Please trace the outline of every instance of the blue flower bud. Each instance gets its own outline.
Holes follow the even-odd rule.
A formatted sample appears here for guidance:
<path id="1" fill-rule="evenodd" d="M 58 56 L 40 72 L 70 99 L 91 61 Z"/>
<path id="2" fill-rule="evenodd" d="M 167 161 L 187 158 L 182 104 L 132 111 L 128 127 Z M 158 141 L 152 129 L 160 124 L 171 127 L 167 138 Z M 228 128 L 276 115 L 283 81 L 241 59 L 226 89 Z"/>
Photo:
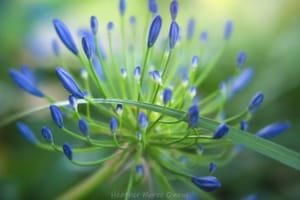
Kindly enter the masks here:
<path id="1" fill-rule="evenodd" d="M 159 35 L 161 28 L 162 23 L 162 19 L 160 15 L 159 15 L 155 17 L 150 27 L 149 34 L 148 33 L 148 38 L 147 47 L 150 48 L 153 46 L 157 39 Z"/>
<path id="2" fill-rule="evenodd" d="M 172 20 L 176 20 L 176 19 L 178 12 L 178 4 L 177 0 L 173 0 L 170 5 L 170 12 Z"/>
<path id="3" fill-rule="evenodd" d="M 198 144 L 197 147 L 197 152 L 201 154 L 202 154 L 204 149 L 202 144 Z"/>
<path id="4" fill-rule="evenodd" d="M 83 37 L 82 40 L 82 46 L 85 54 L 88 59 L 91 59 L 92 53 L 91 44 L 90 46 L 89 40 L 85 37 Z"/>
<path id="5" fill-rule="evenodd" d="M 148 7 L 149 11 L 153 14 L 156 14 L 158 11 L 158 6 L 156 0 L 148 0 Z"/>
<path id="6" fill-rule="evenodd" d="M 59 45 L 57 41 L 58 40 L 53 39 L 51 43 L 53 54 L 54 52 L 55 56 L 59 56 L 60 54 L 60 50 Z"/>
<path id="7" fill-rule="evenodd" d="M 256 194 L 251 194 L 249 195 L 248 195 L 241 200 L 260 200 L 261 198 Z"/>
<path id="8" fill-rule="evenodd" d="M 133 26 L 136 25 L 136 17 L 135 16 L 131 16 L 129 20 L 131 25 Z"/>
<path id="9" fill-rule="evenodd" d="M 33 144 L 36 144 L 38 141 L 30 128 L 25 124 L 21 122 L 17 122 L 17 124 L 16 124 L 18 129 L 24 138 L 28 141 Z"/>
<path id="10" fill-rule="evenodd" d="M 192 98 L 196 96 L 197 92 L 197 87 L 193 86 L 192 85 L 189 89 L 190 96 L 192 97 Z"/>
<path id="11" fill-rule="evenodd" d="M 227 40 L 231 37 L 233 29 L 233 24 L 231 20 L 228 20 L 225 25 L 224 30 L 224 39 Z"/>
<path id="12" fill-rule="evenodd" d="M 119 124 L 118 126 L 118 120 L 116 118 L 112 117 L 110 121 L 110 128 L 112 133 L 116 133 L 115 132 L 118 128 Z"/>
<path id="13" fill-rule="evenodd" d="M 199 57 L 195 55 L 195 56 L 192 57 L 192 68 L 195 69 L 198 65 L 199 61 Z"/>
<path id="14" fill-rule="evenodd" d="M 16 70 L 12 69 L 10 69 L 9 72 L 10 75 L 12 80 L 13 80 L 16 85 L 25 91 L 35 96 L 40 97 L 44 97 L 44 94 L 39 90 L 34 82 L 33 82 L 31 74 L 29 77 L 28 74 L 24 74 L 24 72 L 20 72 Z"/>
<path id="15" fill-rule="evenodd" d="M 230 92 L 230 96 L 232 96 L 234 95 L 241 90 L 246 87 L 251 80 L 253 76 L 254 72 L 252 68 L 248 68 L 244 70 L 239 74 L 239 76 L 234 79 L 231 85 L 229 90 Z"/>
<path id="16" fill-rule="evenodd" d="M 63 151 L 66 157 L 70 160 L 74 159 L 73 158 L 73 151 L 71 145 L 68 143 L 64 143 L 63 146 Z"/>
<path id="17" fill-rule="evenodd" d="M 179 36 L 179 26 L 176 21 L 172 21 L 171 24 L 169 34 L 169 45 L 170 49 L 172 49 L 175 47 L 177 40 L 178 42 Z"/>
<path id="18" fill-rule="evenodd" d="M 137 137 L 140 142 L 142 139 L 142 133 L 141 132 L 137 132 Z"/>
<path id="19" fill-rule="evenodd" d="M 89 134 L 89 126 L 87 121 L 83 118 L 81 118 L 80 120 L 79 118 L 78 125 L 78 126 L 81 132 L 84 136 L 88 136 Z"/>
<path id="20" fill-rule="evenodd" d="M 72 109 L 75 109 L 77 105 L 77 101 L 76 97 L 72 96 L 74 95 L 69 95 L 68 100 L 69 100 L 69 104 L 74 108 Z"/>
<path id="21" fill-rule="evenodd" d="M 190 18 L 188 21 L 187 28 L 187 40 L 191 40 L 193 37 L 195 30 L 195 20 L 194 18 Z"/>
<path id="22" fill-rule="evenodd" d="M 207 42 L 208 38 L 208 32 L 206 31 L 202 31 L 200 34 L 200 41 L 204 43 Z"/>
<path id="23" fill-rule="evenodd" d="M 60 110 L 58 106 L 54 105 L 50 105 L 50 110 L 52 118 L 55 123 L 59 128 L 63 128 L 64 125 L 62 112 Z"/>
<path id="24" fill-rule="evenodd" d="M 278 122 L 269 125 L 263 128 L 256 133 L 257 136 L 267 139 L 272 138 L 283 133 L 284 132 L 290 127 L 290 123 L 288 122 Z"/>
<path id="25" fill-rule="evenodd" d="M 198 124 L 199 120 L 199 109 L 198 105 L 191 105 L 193 106 L 189 107 L 188 111 L 189 121 L 189 127 L 192 128 L 196 128 Z"/>
<path id="26" fill-rule="evenodd" d="M 138 123 L 140 128 L 142 129 L 146 129 L 148 126 L 148 119 L 145 113 L 144 112 L 140 112 L 138 116 Z"/>
<path id="27" fill-rule="evenodd" d="M 219 139 L 221 138 L 228 133 L 229 129 L 229 127 L 224 123 L 223 123 L 219 125 L 215 131 L 213 137 L 213 139 Z"/>
<path id="28" fill-rule="evenodd" d="M 160 73 L 156 70 L 149 72 L 150 76 L 152 76 L 153 80 L 158 83 L 161 84 L 162 84 L 162 81 Z"/>
<path id="29" fill-rule="evenodd" d="M 135 67 L 134 72 L 134 74 L 135 80 L 139 82 L 141 77 L 141 68 L 142 67 L 139 66 Z"/>
<path id="30" fill-rule="evenodd" d="M 28 79 L 33 83 L 35 84 L 37 83 L 36 80 L 35 76 L 33 72 L 27 65 L 23 64 L 22 64 L 20 68 L 20 72 Z"/>
<path id="31" fill-rule="evenodd" d="M 50 143 L 53 143 L 53 139 L 52 132 L 50 128 L 46 126 L 44 126 L 43 128 L 42 126 L 41 133 L 42 135 L 45 140 Z"/>
<path id="32" fill-rule="evenodd" d="M 248 106 L 249 113 L 250 112 L 254 112 L 259 108 L 262 103 L 264 99 L 264 94 L 262 92 L 258 92 L 255 96 L 253 96 Z"/>
<path id="33" fill-rule="evenodd" d="M 171 101 L 173 94 L 171 89 L 167 88 L 165 88 L 163 92 L 163 102 L 165 105 L 169 103 Z"/>
<path id="34" fill-rule="evenodd" d="M 139 164 L 137 165 L 136 166 L 136 173 L 141 176 L 142 175 L 144 174 L 144 170 L 143 165 Z"/>
<path id="35" fill-rule="evenodd" d="M 73 54 L 78 55 L 79 53 L 78 49 L 77 48 L 70 32 L 65 24 L 61 21 L 57 19 L 54 19 L 53 22 L 54 27 L 60 39 L 63 43 Z"/>
<path id="36" fill-rule="evenodd" d="M 91 16 L 90 21 L 90 26 L 92 31 L 94 35 L 96 35 L 98 31 L 98 28 L 99 24 L 97 19 L 96 16 Z"/>
<path id="37" fill-rule="evenodd" d="M 121 16 L 124 16 L 126 9 L 126 1 L 124 0 L 120 0 L 119 5 L 120 12 Z"/>
<path id="38" fill-rule="evenodd" d="M 245 52 L 243 51 L 239 52 L 239 53 L 237 57 L 237 66 L 240 67 L 241 67 L 245 64 L 247 56 Z"/>
<path id="39" fill-rule="evenodd" d="M 119 115 L 121 115 L 123 111 L 123 105 L 121 104 L 117 104 L 116 107 L 116 113 Z"/>
<path id="40" fill-rule="evenodd" d="M 248 126 L 249 126 L 247 121 L 243 120 L 240 122 L 240 129 L 243 131 L 247 131 L 248 130 Z"/>
<path id="41" fill-rule="evenodd" d="M 215 190 L 221 187 L 221 184 L 217 178 L 212 176 L 205 176 L 203 177 L 192 177 L 192 182 L 201 189 L 207 192 L 210 192 Z"/>
<path id="42" fill-rule="evenodd" d="M 127 76 L 127 70 L 125 68 L 121 68 L 120 71 L 123 78 L 126 78 Z"/>
<path id="43" fill-rule="evenodd" d="M 84 95 L 75 81 L 69 73 L 61 67 L 57 67 L 56 70 L 56 74 L 58 78 L 62 84 L 64 88 L 68 91 L 74 96 L 81 99 L 84 98 Z"/>
<path id="44" fill-rule="evenodd" d="M 113 22 L 109 22 L 107 25 L 107 29 L 108 31 L 112 31 L 114 28 L 114 23 Z"/>
<path id="45" fill-rule="evenodd" d="M 217 167 L 217 165 L 213 162 L 212 161 L 209 165 L 209 173 L 214 173 Z"/>

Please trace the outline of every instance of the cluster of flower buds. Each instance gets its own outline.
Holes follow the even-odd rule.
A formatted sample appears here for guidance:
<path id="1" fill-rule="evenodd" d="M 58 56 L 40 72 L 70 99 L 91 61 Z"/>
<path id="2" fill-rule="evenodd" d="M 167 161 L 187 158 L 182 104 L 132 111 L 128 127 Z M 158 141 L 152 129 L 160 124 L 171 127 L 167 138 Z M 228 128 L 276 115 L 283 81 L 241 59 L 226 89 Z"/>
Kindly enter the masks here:
<path id="1" fill-rule="evenodd" d="M 216 52 L 210 60 L 201 59 L 209 41 L 207 30 L 202 30 L 196 38 L 196 19 L 189 18 L 186 33 L 177 21 L 179 8 L 178 0 L 173 0 L 170 5 L 170 18 L 163 19 L 158 13 L 158 3 L 154 0 L 149 0 L 149 11 L 147 19 L 147 27 L 137 27 L 135 16 L 127 16 L 126 10 L 127 6 L 125 0 L 120 0 L 119 6 L 121 19 L 120 27 L 112 22 L 107 23 L 108 44 L 107 48 L 100 45 L 99 23 L 96 17 L 92 16 L 90 20 L 90 30 L 85 30 L 81 39 L 81 49 L 67 27 L 60 19 L 53 19 L 54 28 L 63 45 L 78 58 L 78 61 L 83 68 L 71 71 L 64 67 L 58 66 L 56 70 L 57 79 L 68 94 L 65 101 L 58 101 L 38 88 L 36 79 L 30 69 L 24 65 L 19 71 L 12 69 L 9 72 L 12 79 L 21 89 L 33 95 L 47 100 L 50 104 L 49 109 L 52 120 L 58 129 L 49 124 L 41 128 L 41 135 L 45 140 L 39 139 L 27 125 L 21 122 L 17 122 L 18 129 L 26 139 L 40 148 L 47 150 L 61 152 L 74 164 L 83 166 L 100 165 L 106 161 L 117 160 L 118 164 L 110 166 L 116 170 L 124 167 L 125 172 L 132 165 L 127 191 L 130 191 L 134 180 L 149 179 L 145 174 L 146 168 L 148 173 L 155 179 L 168 183 L 173 176 L 177 176 L 188 185 L 196 186 L 205 191 L 210 192 L 221 187 L 219 180 L 211 175 L 216 169 L 217 164 L 228 160 L 236 150 L 233 144 L 227 137 L 232 127 L 239 128 L 243 131 L 248 131 L 248 122 L 263 102 L 264 96 L 262 92 L 257 93 L 241 113 L 229 117 L 225 115 L 225 104 L 238 92 L 247 86 L 253 75 L 253 68 L 245 68 L 247 55 L 243 50 L 239 52 L 236 59 L 236 74 L 223 82 L 210 93 L 201 92 L 201 87 L 204 81 L 212 77 L 211 73 L 217 65 L 218 58 L 223 52 L 233 33 L 233 22 L 229 20 L 225 23 L 223 43 L 220 52 Z M 283 132 L 289 127 L 289 123 L 276 123 L 258 131 L 257 136 L 264 138 L 270 138 Z M 100 159 L 91 161 L 81 161 L 77 155 L 101 150 Z M 119 29 L 123 53 L 118 53 L 112 38 L 112 32 Z M 211 119 L 218 125 L 209 127 L 201 125 L 202 117 Z M 71 140 L 58 144 L 54 139 L 60 137 L 61 132 L 67 134 Z M 60 44 L 55 41 L 53 45 L 55 55 L 61 57 Z M 169 26 L 168 36 L 164 38 L 162 31 L 162 26 Z M 184 114 L 179 116 L 177 110 Z M 165 171 L 171 172 L 166 176 Z M 141 36 L 142 42 L 138 40 Z"/>

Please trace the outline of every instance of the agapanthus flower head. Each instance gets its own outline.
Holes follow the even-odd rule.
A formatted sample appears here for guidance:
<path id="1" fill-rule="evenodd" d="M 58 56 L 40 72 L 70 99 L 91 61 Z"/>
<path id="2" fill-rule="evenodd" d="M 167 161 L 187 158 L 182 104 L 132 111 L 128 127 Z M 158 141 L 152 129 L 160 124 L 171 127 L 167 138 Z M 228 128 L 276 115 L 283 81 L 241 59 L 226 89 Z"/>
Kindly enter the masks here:
<path id="1" fill-rule="evenodd" d="M 213 176 L 205 176 L 203 177 L 192 177 L 192 181 L 196 186 L 205 191 L 210 192 L 215 190 L 221 187 L 221 184 L 217 178 Z"/>
<path id="2" fill-rule="evenodd" d="M 37 143 L 37 139 L 32 131 L 26 124 L 21 122 L 17 122 L 17 127 L 19 131 L 26 140 L 33 144 Z"/>
<path id="3" fill-rule="evenodd" d="M 78 55 L 79 53 L 79 52 L 74 41 L 72 36 L 69 30 L 65 24 L 61 21 L 57 19 L 54 19 L 53 22 L 54 27 L 56 31 L 56 32 L 60 39 L 63 43 L 73 54 Z"/>
<path id="4" fill-rule="evenodd" d="M 288 122 L 278 122 L 269 125 L 263 128 L 256 133 L 256 135 L 263 138 L 268 139 L 275 137 L 283 133 L 290 127 L 290 123 Z"/>
<path id="5" fill-rule="evenodd" d="M 46 126 L 44 126 L 43 128 L 42 126 L 41 133 L 42 135 L 45 140 L 50 143 L 53 143 L 53 137 L 52 132 L 50 128 Z"/>
<path id="6" fill-rule="evenodd" d="M 79 30 L 78 40 L 81 40 L 83 52 L 78 50 L 71 34 L 66 25 L 58 19 L 53 21 L 58 36 L 66 47 L 76 56 L 79 62 L 70 68 L 56 67 L 56 73 L 58 80 L 68 93 L 65 97 L 67 101 L 58 101 L 50 95 L 43 93 L 37 86 L 37 80 L 29 68 L 23 66 L 20 71 L 10 70 L 11 77 L 16 84 L 28 93 L 41 97 L 50 104 L 50 112 L 53 122 L 59 127 L 58 132 L 63 132 L 72 138 L 72 144 L 67 142 L 59 144 L 61 135 L 55 133 L 55 143 L 49 127 L 45 126 L 41 128 L 44 140 L 39 141 L 27 125 L 19 122 L 17 126 L 22 135 L 39 148 L 63 153 L 74 165 L 85 166 L 101 166 L 100 173 L 105 172 L 105 177 L 117 177 L 128 174 L 129 178 L 126 193 L 130 193 L 136 182 L 142 184 L 151 179 L 166 186 L 172 190 L 176 189 L 178 184 L 173 184 L 172 180 L 192 181 L 195 186 L 205 191 L 210 192 L 220 188 L 221 184 L 216 177 L 203 175 L 199 176 L 200 171 L 210 175 L 215 171 L 218 162 L 223 163 L 237 153 L 237 144 L 247 147 L 273 157 L 275 151 L 268 147 L 268 141 L 259 138 L 270 138 L 284 132 L 288 127 L 289 123 L 276 123 L 266 127 L 255 134 L 245 133 L 255 110 L 260 106 L 263 100 L 263 94 L 259 93 L 253 97 L 248 106 L 239 113 L 229 116 L 226 106 L 238 91 L 242 91 L 253 77 L 253 68 L 244 68 L 247 55 L 241 51 L 231 66 L 238 66 L 233 76 L 211 81 L 212 85 L 208 85 L 207 79 L 217 79 L 213 72 L 223 51 L 227 51 L 229 39 L 233 33 L 233 21 L 226 21 L 223 38 L 227 42 L 222 42 L 218 52 L 203 49 L 210 47 L 209 43 L 216 41 L 213 33 L 209 42 L 207 30 L 199 31 L 197 17 L 188 17 L 188 22 L 179 27 L 178 1 L 172 0 L 170 6 L 171 19 L 167 17 L 167 22 L 163 28 L 163 18 L 158 12 L 157 0 L 148 0 L 149 12 L 145 14 L 146 23 L 136 21 L 144 18 L 127 15 L 125 0 L 119 0 L 120 24 L 107 23 L 107 29 L 99 29 L 98 19 L 93 15 L 90 19 L 90 30 Z M 90 161 L 94 156 L 84 156 L 84 161 L 77 161 L 77 152 L 81 154 L 95 153 L 101 158 Z M 108 35 L 108 45 L 102 45 L 101 30 Z M 279 153 L 283 161 L 297 168 L 297 160 L 289 161 Z M 193 38 L 195 34 L 201 37 L 197 43 Z M 181 27 L 187 27 L 186 33 L 181 32 Z M 258 144 L 260 148 L 256 149 L 253 144 Z M 99 183 L 106 179 L 100 178 Z"/>

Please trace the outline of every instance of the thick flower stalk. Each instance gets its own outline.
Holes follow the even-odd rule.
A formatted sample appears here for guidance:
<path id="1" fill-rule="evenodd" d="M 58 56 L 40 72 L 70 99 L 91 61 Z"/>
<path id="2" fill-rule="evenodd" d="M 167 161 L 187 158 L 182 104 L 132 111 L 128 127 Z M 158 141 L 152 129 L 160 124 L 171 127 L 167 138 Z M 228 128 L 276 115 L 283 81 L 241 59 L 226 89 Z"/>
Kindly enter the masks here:
<path id="1" fill-rule="evenodd" d="M 273 143 L 257 137 L 268 138 L 278 135 L 289 127 L 289 123 L 277 123 L 259 131 L 256 136 L 247 132 L 248 123 L 263 101 L 264 97 L 263 93 L 257 92 L 241 112 L 233 116 L 226 116 L 225 104 L 246 86 L 253 77 L 253 68 L 246 68 L 246 54 L 243 50 L 237 55 L 236 72 L 231 78 L 224 77 L 224 81 L 211 92 L 202 92 L 201 86 L 212 77 L 212 73 L 222 52 L 229 47 L 225 46 L 231 40 L 233 29 L 233 21 L 226 21 L 224 28 L 222 47 L 208 63 L 201 60 L 207 43 L 211 42 L 207 31 L 195 32 L 196 20 L 192 18 L 187 22 L 187 31 L 177 21 L 180 6 L 176 0 L 170 3 L 170 17 L 164 19 L 159 15 L 157 1 L 149 1 L 148 25 L 142 41 L 138 41 L 136 36 L 143 27 L 137 27 L 135 16 L 128 17 L 126 1 L 121 0 L 119 4 L 121 25 L 109 22 L 107 26 L 108 48 L 104 48 L 100 45 L 99 24 L 96 17 L 92 16 L 90 22 L 90 30 L 85 31 L 82 38 L 76 40 L 66 25 L 59 19 L 53 19 L 54 28 L 61 42 L 76 57 L 83 68 L 70 71 L 63 66 L 56 67 L 57 80 L 68 94 L 65 101 L 58 101 L 38 88 L 32 73 L 27 67 L 18 71 L 11 68 L 10 76 L 21 89 L 35 96 L 46 99 L 49 103 L 49 117 L 54 121 L 41 128 L 42 139 L 38 139 L 26 124 L 18 121 L 17 126 L 24 137 L 39 148 L 64 154 L 73 164 L 83 166 L 98 166 L 102 169 L 94 175 L 99 177 L 98 183 L 105 177 L 125 175 L 129 177 L 126 191 L 128 195 L 140 181 L 153 188 L 153 182 L 158 183 L 156 190 L 169 191 L 177 190 L 172 180 L 181 181 L 188 188 L 210 192 L 221 187 L 221 181 L 212 175 L 219 165 L 226 164 L 238 151 L 236 145 L 241 144 L 296 168 L 300 158 L 287 150 L 278 159 L 268 148 L 264 148 L 264 144 L 270 145 Z M 69 198 L 86 194 L 79 186 L 62 197 Z M 122 40 L 117 50 L 111 33 L 119 29 Z M 62 133 L 69 135 L 69 140 L 60 145 L 55 140 Z M 89 160 L 89 152 L 101 151 L 99 159 Z M 55 55 L 61 56 L 56 42 L 54 50 Z M 59 131 L 50 130 L 51 123 L 57 125 Z M 168 33 L 162 32 L 162 27 L 168 27 Z M 79 154 L 86 154 L 86 160 L 82 160 Z M 127 39 L 133 34 L 133 40 Z M 288 155 L 288 159 L 283 159 Z"/>

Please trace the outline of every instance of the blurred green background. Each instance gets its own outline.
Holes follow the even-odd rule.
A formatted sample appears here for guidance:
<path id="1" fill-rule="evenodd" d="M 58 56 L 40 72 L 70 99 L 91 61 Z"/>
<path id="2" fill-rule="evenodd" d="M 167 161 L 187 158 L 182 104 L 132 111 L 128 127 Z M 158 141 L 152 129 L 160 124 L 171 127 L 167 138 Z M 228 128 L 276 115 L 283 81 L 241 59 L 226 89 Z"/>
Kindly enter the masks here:
<path id="1" fill-rule="evenodd" d="M 229 46 L 220 60 L 218 66 L 213 75 L 218 79 L 213 78 L 207 81 L 212 88 L 217 87 L 219 79 L 224 77 L 224 73 L 234 69 L 236 55 L 241 50 L 245 50 L 248 55 L 247 65 L 255 67 L 255 77 L 249 86 L 226 105 L 229 113 L 236 113 L 247 104 L 251 96 L 257 91 L 263 91 L 266 97 L 263 106 L 257 113 L 250 125 L 250 131 L 254 132 L 269 123 L 284 120 L 290 120 L 293 127 L 286 133 L 273 140 L 278 143 L 300 152 L 300 108 L 299 104 L 300 92 L 300 1 L 292 0 L 181 0 L 179 18 L 182 23 L 192 16 L 197 18 L 197 30 L 208 29 L 210 39 L 222 34 L 224 22 L 228 19 L 234 20 L 234 33 Z M 100 22 L 100 29 L 104 30 L 108 21 L 113 19 L 117 24 L 119 19 L 118 6 L 118 0 L 106 1 L 102 0 L 70 1 L 46 0 L 42 1 L 34 0 L 1 0 L 0 5 L 0 45 L 0 120 L 26 109 L 42 105 L 44 101 L 30 96 L 19 90 L 10 80 L 7 72 L 8 68 L 18 68 L 21 64 L 25 63 L 35 69 L 42 83 L 41 87 L 57 97 L 61 96 L 56 90 L 57 81 L 53 81 L 54 75 L 54 68 L 57 64 L 51 49 L 51 39 L 56 38 L 52 23 L 52 18 L 60 18 L 68 25 L 75 35 L 75 30 L 82 27 L 88 28 L 90 15 L 96 15 Z M 0 199 L 50 199 L 59 194 L 72 184 L 89 174 L 93 169 L 84 169 L 72 166 L 62 155 L 41 151 L 28 143 L 18 134 L 13 123 L 4 127 L 0 127 Z M 257 193 L 263 199 L 300 199 L 300 173 L 275 161 L 245 149 L 230 163 L 226 166 L 217 170 L 216 176 L 222 181 L 223 187 L 215 195 L 221 199 L 240 199 L 248 194 Z M 127 16 L 134 15 L 138 16 L 138 23 L 143 24 L 144 15 L 147 4 L 147 0 L 127 0 L 128 5 Z M 48 113 L 43 112 L 25 119 L 38 134 L 38 129 L 49 120 Z M 158 0 L 160 13 L 165 16 L 169 15 L 168 5 L 170 1 Z M 72 62 L 73 57 L 64 49 L 65 57 L 68 62 Z M 99 185 L 99 193 L 104 192 Z"/>

